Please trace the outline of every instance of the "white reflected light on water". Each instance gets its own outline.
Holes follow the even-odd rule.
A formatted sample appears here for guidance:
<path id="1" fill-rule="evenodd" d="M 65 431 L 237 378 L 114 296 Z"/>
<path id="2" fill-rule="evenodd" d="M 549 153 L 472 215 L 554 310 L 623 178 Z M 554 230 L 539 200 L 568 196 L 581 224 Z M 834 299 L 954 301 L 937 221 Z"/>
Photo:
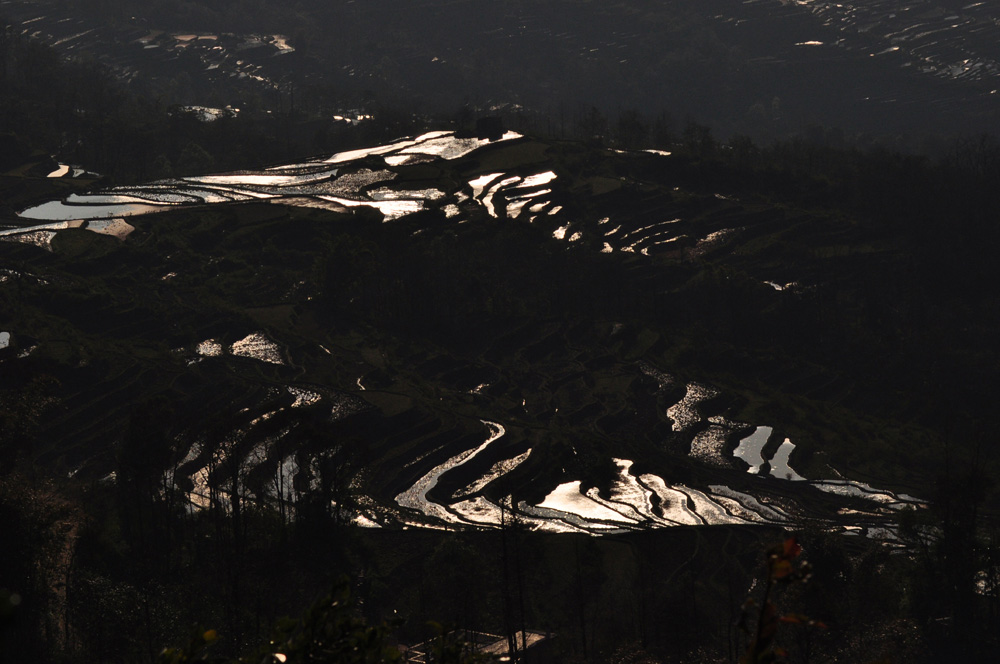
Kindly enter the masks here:
<path id="1" fill-rule="evenodd" d="M 802 481 L 806 479 L 794 471 L 789 465 L 789 458 L 795 446 L 787 437 L 782 443 L 770 461 L 770 473 L 772 477 L 795 481 Z"/>
<path id="2" fill-rule="evenodd" d="M 746 472 L 753 474 L 757 474 L 765 461 L 762 456 L 761 452 L 773 430 L 771 427 L 763 426 L 758 426 L 754 432 L 748 436 L 742 439 L 737 447 L 733 452 L 733 456 L 741 459 L 751 467 Z"/>
<path id="3" fill-rule="evenodd" d="M 458 467 L 468 462 L 505 434 L 505 428 L 497 422 L 483 421 L 489 430 L 491 435 L 475 450 L 467 450 L 450 458 L 424 475 L 411 487 L 396 497 L 396 502 L 401 506 L 421 512 L 428 516 L 437 518 L 447 522 L 452 520 L 450 514 L 443 506 L 428 499 L 427 495 L 437 484 L 438 480 L 445 472 Z"/>
<path id="4" fill-rule="evenodd" d="M 338 169 L 333 169 L 316 173 L 288 175 L 240 173 L 186 177 L 182 179 L 186 182 L 214 185 L 255 186 L 272 187 L 280 187 L 315 183 L 329 179 L 337 174 Z"/>
<path id="5" fill-rule="evenodd" d="M 167 206 L 161 205 L 128 203 L 124 204 L 98 205 L 74 205 L 65 203 L 61 201 L 52 201 L 26 209 L 18 214 L 20 218 L 55 221 L 64 220 L 95 219 L 128 216 L 165 210 Z"/>
<path id="6" fill-rule="evenodd" d="M 341 152 L 321 161 L 308 161 L 254 171 L 188 176 L 178 179 L 161 180 L 144 186 L 121 187 L 101 192 L 69 195 L 65 200 L 48 202 L 28 208 L 18 213 L 20 218 L 50 222 L 117 218 L 162 211 L 183 204 L 207 204 L 260 199 L 280 199 L 290 204 L 310 206 L 322 199 L 348 208 L 364 205 L 378 209 L 389 219 L 395 219 L 425 209 L 421 201 L 441 198 L 445 193 L 432 189 L 392 192 L 383 188 L 372 195 L 373 201 L 334 197 L 330 194 L 359 194 L 362 187 L 372 183 L 359 180 L 366 170 L 336 178 L 343 164 L 375 156 L 384 156 L 394 165 L 417 161 L 428 161 L 461 157 L 492 142 L 481 138 L 459 138 L 451 131 L 432 131 L 411 139 L 404 139 L 385 145 Z M 532 185 L 550 181 L 555 175 L 551 172 L 529 177 Z M 62 165 L 49 175 L 59 178 L 70 173 L 70 167 Z M 358 186 L 350 191 L 343 191 L 345 184 L 357 180 Z M 508 131 L 501 140 L 520 138 L 520 134 Z M 385 171 L 387 180 L 396 177 L 395 173 Z M 479 197 L 483 190 L 476 188 L 474 196 Z M 27 231 L 40 229 L 21 229 L 19 236 Z M 26 237 L 19 237 L 16 241 L 27 241 Z"/>
<path id="7" fill-rule="evenodd" d="M 538 507 L 566 512 L 577 515 L 587 520 L 633 522 L 634 520 L 628 518 L 616 511 L 605 506 L 588 496 L 581 493 L 581 481 L 577 480 L 560 484 L 547 495 Z"/>

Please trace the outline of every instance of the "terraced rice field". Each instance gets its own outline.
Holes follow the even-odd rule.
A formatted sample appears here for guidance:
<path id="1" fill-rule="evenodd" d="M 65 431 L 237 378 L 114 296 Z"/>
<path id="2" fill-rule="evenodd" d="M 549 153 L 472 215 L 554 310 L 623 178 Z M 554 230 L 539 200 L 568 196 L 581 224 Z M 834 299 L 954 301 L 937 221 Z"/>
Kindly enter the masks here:
<path id="1" fill-rule="evenodd" d="M 391 374 L 385 357 L 358 346 L 353 360 L 329 340 L 301 340 L 299 326 L 239 327 L 189 340 L 170 352 L 189 370 L 212 373 L 232 371 L 255 378 L 223 389 L 201 388 L 191 396 L 240 413 L 214 441 L 196 441 L 177 453 L 166 482 L 184 490 L 192 510 L 228 503 L 235 463 L 243 490 L 290 511 L 305 494 L 320 490 L 343 443 L 310 444 L 301 416 L 320 413 L 332 435 L 375 426 L 379 457 L 363 469 L 351 469 L 350 489 L 329 500 L 345 519 L 367 527 L 500 528 L 514 521 L 536 530 L 601 534 L 686 525 L 758 524 L 789 525 L 808 523 L 847 535 L 866 534 L 895 543 L 899 509 L 923 507 L 922 500 L 846 478 L 831 467 L 823 474 L 799 474 L 795 441 L 778 433 L 784 421 L 737 422 L 723 406 L 725 391 L 702 381 L 687 381 L 640 357 L 657 339 L 632 338 L 629 358 L 615 350 L 627 335 L 624 325 L 597 322 L 575 326 L 554 321 L 501 332 L 481 357 L 503 360 L 468 362 L 453 354 L 413 350 Z M 494 142 L 437 131 L 385 145 L 257 171 L 198 176 L 72 196 L 21 211 L 22 226 L 2 231 L 2 240 L 26 242 L 63 233 L 172 223 L 158 212 L 252 205 L 258 215 L 288 207 L 367 215 L 371 224 L 403 224 L 422 215 L 448 227 L 495 223 L 532 226 L 564 250 L 618 255 L 634 271 L 653 270 L 656 258 L 692 261 L 711 255 L 738 257 L 774 227 L 774 214 L 729 195 L 698 196 L 570 170 L 546 144 L 511 133 Z M 89 414 L 107 408 L 143 377 L 126 371 L 100 396 L 81 391 L 68 405 L 54 429 L 97 439 L 102 428 Z M 682 481 L 610 441 L 650 441 L 655 454 L 675 454 L 690 476 Z M 669 170 L 670 154 L 620 153 L 618 157 Z M 597 448 L 604 471 L 601 481 L 576 467 Z M 106 467 L 102 459 L 69 455 L 76 471 Z M 317 367 L 339 362 L 333 382 L 310 378 Z M 250 309 L 271 322 L 291 315 L 278 307 Z M 766 273 L 758 281 L 769 297 L 788 297 L 796 290 L 768 288 Z M 185 279 L 181 271 L 157 277 L 162 285 Z M 550 439 L 562 428 L 573 433 L 556 448 Z M 378 411 L 380 423 L 351 424 Z M 309 289 L 303 278 L 287 292 Z M 795 281 L 807 284 L 816 275 L 800 274 Z"/>

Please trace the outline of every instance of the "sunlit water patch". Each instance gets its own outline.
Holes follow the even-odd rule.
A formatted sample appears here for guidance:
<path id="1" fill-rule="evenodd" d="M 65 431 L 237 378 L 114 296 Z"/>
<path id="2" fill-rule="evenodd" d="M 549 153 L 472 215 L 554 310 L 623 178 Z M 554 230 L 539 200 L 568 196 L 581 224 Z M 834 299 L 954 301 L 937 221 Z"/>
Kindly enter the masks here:
<path id="1" fill-rule="evenodd" d="M 548 199 L 543 199 L 541 203 L 537 200 L 552 193 L 549 188 L 521 191 L 517 187 L 505 193 L 505 198 L 507 202 L 507 217 L 514 219 L 518 218 L 525 207 L 530 203 L 532 207 L 528 210 L 538 211 L 548 203 Z"/>
<path id="2" fill-rule="evenodd" d="M 735 430 L 731 427 L 721 424 L 710 424 L 707 428 L 697 433 L 692 440 L 690 452 L 690 456 L 704 463 L 718 467 L 730 467 L 730 462 L 723 454 L 728 436 Z"/>
<path id="3" fill-rule="evenodd" d="M 748 520 L 775 524 L 786 523 L 791 519 L 790 515 L 779 507 L 762 503 L 760 499 L 747 493 L 734 490 L 724 485 L 710 485 L 709 489 L 714 495 L 735 500 L 746 513 L 739 515 Z"/>
<path id="4" fill-rule="evenodd" d="M 770 461 L 770 475 L 777 478 L 795 481 L 802 481 L 806 479 L 794 471 L 789 465 L 789 458 L 795 447 L 795 446 L 787 437 L 782 443 Z"/>
<path id="5" fill-rule="evenodd" d="M 0 231 L 0 238 L 14 236 L 41 231 L 52 231 L 73 228 L 78 228 L 84 225 L 81 220 L 69 220 L 43 224 L 11 228 Z"/>
<path id="6" fill-rule="evenodd" d="M 763 426 L 758 426 L 754 432 L 741 440 L 739 444 L 733 452 L 733 456 L 741 459 L 749 465 L 747 473 L 756 474 L 759 472 L 765 461 L 761 453 L 773 430 L 771 427 Z"/>
<path id="7" fill-rule="evenodd" d="M 505 434 L 504 426 L 494 422 L 483 421 L 490 431 L 490 436 L 477 448 L 473 450 L 467 450 L 450 458 L 424 475 L 411 487 L 397 496 L 396 501 L 400 506 L 420 512 L 427 516 L 447 522 L 452 521 L 453 517 L 445 507 L 428 499 L 427 495 L 437 484 L 438 480 L 443 474 L 468 462 Z"/>
<path id="8" fill-rule="evenodd" d="M 745 523 L 746 521 L 729 513 L 725 508 L 703 492 L 683 485 L 667 485 L 658 475 L 644 474 L 639 479 L 657 494 L 660 502 L 660 509 L 664 518 L 678 525 L 712 525 L 738 523 Z"/>
<path id="9" fill-rule="evenodd" d="M 906 494 L 896 494 L 887 490 L 874 488 L 865 483 L 846 480 L 820 480 L 809 483 L 814 487 L 822 491 L 845 496 L 865 499 L 893 509 L 900 509 L 907 506 L 920 507 L 926 506 L 925 502 Z"/>
<path id="10" fill-rule="evenodd" d="M 622 251 L 633 252 L 641 251 L 644 255 L 648 255 L 647 247 L 677 240 L 677 232 L 673 226 L 682 220 L 677 218 L 652 224 L 634 229 L 614 238 L 621 228 L 621 224 L 610 230 L 605 231 L 605 237 L 612 238 L 619 242 Z M 664 237 L 668 239 L 659 240 Z"/>
<path id="11" fill-rule="evenodd" d="M 625 515 L 633 514 L 642 520 L 650 521 L 662 524 L 662 520 L 654 513 L 652 502 L 653 490 L 641 484 L 638 477 L 631 473 L 632 460 L 613 458 L 612 460 L 618 468 L 619 472 L 618 476 L 610 488 L 610 501 L 627 509 Z"/>
<path id="12" fill-rule="evenodd" d="M 377 184 L 391 181 L 397 178 L 397 173 L 384 169 L 374 170 L 366 168 L 361 168 L 356 171 L 343 174 L 334 180 L 317 185 L 290 187 L 284 189 L 279 193 L 294 194 L 313 194 L 342 195 L 352 197 L 360 197 L 363 190 Z"/>
<path id="13" fill-rule="evenodd" d="M 384 187 L 367 192 L 368 197 L 374 201 L 413 200 L 438 200 L 445 196 L 444 192 L 437 189 L 405 190 L 396 190 Z"/>
<path id="14" fill-rule="evenodd" d="M 740 524 L 754 521 L 740 515 L 745 514 L 741 509 L 734 510 L 732 504 L 724 498 L 720 499 L 708 493 L 683 485 L 675 485 L 675 488 L 686 494 L 690 503 L 694 505 L 694 510 L 706 525 Z"/>
<path id="15" fill-rule="evenodd" d="M 222 356 L 223 350 L 222 344 L 212 338 L 199 343 L 196 348 L 196 351 L 199 355 L 209 357 Z"/>
<path id="16" fill-rule="evenodd" d="M 691 256 L 697 257 L 701 256 L 725 243 L 726 240 L 736 233 L 736 229 L 727 229 L 716 231 L 711 233 L 704 238 L 699 240 L 696 245 L 690 252 Z"/>
<path id="17" fill-rule="evenodd" d="M 416 200 L 361 201 L 333 196 L 318 196 L 320 199 L 338 204 L 346 208 L 359 207 L 369 207 L 377 210 L 383 214 L 387 222 L 424 209 L 423 201 Z"/>
<path id="18" fill-rule="evenodd" d="M 472 198 L 479 199 L 490 183 L 505 174 L 501 173 L 491 173 L 482 175 L 472 180 L 468 183 L 472 191 Z"/>
<path id="19" fill-rule="evenodd" d="M 353 516 L 352 523 L 357 526 L 365 528 L 381 528 L 381 525 L 364 514 L 359 513 Z"/>
<path id="20" fill-rule="evenodd" d="M 76 205 L 68 204 L 62 201 L 52 201 L 23 210 L 18 213 L 19 217 L 26 219 L 49 220 L 55 221 L 64 220 L 85 220 L 136 215 L 162 211 L 168 209 L 167 205 L 140 204 L 135 203 L 100 205 Z"/>
<path id="21" fill-rule="evenodd" d="M 337 174 L 338 169 L 331 169 L 317 173 L 285 175 L 287 174 L 280 174 L 239 173 L 212 175 L 207 175 L 182 178 L 187 182 L 210 185 L 249 186 L 268 187 L 286 187 L 296 185 L 311 184 L 331 179 Z"/>
<path id="22" fill-rule="evenodd" d="M 667 389 L 673 386 L 675 382 L 674 378 L 668 374 L 660 371 L 645 361 L 640 361 L 638 364 L 639 371 L 644 375 L 654 379 L 657 383 L 659 389 Z"/>
<path id="23" fill-rule="evenodd" d="M 201 122 L 210 123 L 227 116 L 234 116 L 238 114 L 233 108 L 220 108 L 192 105 L 181 107 L 183 111 L 194 114 Z"/>
<path id="24" fill-rule="evenodd" d="M 529 198 L 513 201 L 509 200 L 507 206 L 507 216 L 512 219 L 518 218 L 526 204 L 532 200 Z"/>
<path id="25" fill-rule="evenodd" d="M 358 160 L 371 156 L 380 155 L 397 151 L 415 144 L 416 140 L 404 140 L 392 144 L 386 145 L 347 151 L 335 154 L 325 161 L 332 164 L 343 163 Z"/>
<path id="26" fill-rule="evenodd" d="M 438 132 L 440 136 L 433 136 L 425 140 L 417 139 L 416 145 L 400 150 L 400 154 L 419 154 L 435 156 L 444 159 L 456 159 L 464 156 L 479 148 L 492 143 L 488 139 L 472 138 L 460 138 L 449 132 Z M 516 132 L 508 131 L 499 140 L 503 141 L 516 139 L 522 136 Z"/>
<path id="27" fill-rule="evenodd" d="M 508 508 L 506 512 L 501 507 L 480 496 L 471 498 L 448 505 L 448 511 L 462 521 L 487 527 L 494 527 L 511 519 L 513 515 Z"/>
<path id="28" fill-rule="evenodd" d="M 517 188 L 521 189 L 548 185 L 556 179 L 556 174 L 552 171 L 547 171 L 545 172 L 525 177 L 521 183 Z"/>
<path id="29" fill-rule="evenodd" d="M 353 160 L 375 155 L 385 158 L 421 156 L 439 159 L 459 156 L 490 142 L 482 139 L 458 138 L 451 132 L 440 131 L 369 149 L 339 153 L 323 161 L 304 162 L 257 171 L 195 176 L 176 180 L 164 180 L 142 187 L 119 188 L 99 193 L 71 196 L 66 201 L 50 203 L 25 210 L 21 216 L 37 215 L 43 219 L 120 219 L 124 216 L 166 209 L 185 203 L 225 203 L 235 200 L 275 198 L 278 203 L 320 207 L 342 212 L 363 207 L 377 209 L 386 220 L 398 219 L 425 209 L 428 201 L 442 200 L 446 195 L 438 189 L 404 190 L 378 184 L 398 177 L 391 169 L 370 170 L 350 164 Z M 468 183 L 473 195 L 493 217 L 520 218 L 526 208 L 535 214 L 559 214 L 562 208 L 547 198 L 558 179 L 553 170 L 520 176 L 498 172 L 473 178 Z M 649 246 L 657 242 L 656 235 L 673 233 L 662 223 L 627 239 L 625 243 L 634 248 L 641 242 Z M 560 220 L 554 237 L 583 245 L 582 225 L 574 227 Z M 448 218 L 461 216 L 460 195 L 453 200 L 443 200 L 440 207 Z M 676 431 L 690 426 L 680 405 L 670 412 Z M 116 224 L 105 229 L 122 238 L 133 227 Z M 33 238 L 36 243 L 46 247 L 52 238 L 47 234 Z M 718 437 L 703 436 L 699 440 L 714 448 Z M 617 241 L 603 242 L 605 252 L 612 252 Z M 688 410 L 691 421 L 697 421 L 697 412 Z M 89 229 L 102 233 L 101 226 L 90 224 Z M 504 139 L 518 138 L 517 134 L 509 132 Z M 23 236 L 20 241 L 31 241 L 33 236 Z"/>
<path id="30" fill-rule="evenodd" d="M 122 219 L 113 218 L 105 220 L 94 220 L 87 222 L 86 229 L 95 233 L 107 235 L 115 237 L 123 241 L 129 234 L 135 230 L 135 227 L 129 224 Z"/>
<path id="31" fill-rule="evenodd" d="M 445 134 L 423 141 L 419 141 L 416 145 L 405 148 L 398 153 L 402 155 L 409 154 L 418 154 L 435 156 L 445 159 L 452 159 L 460 157 L 488 143 L 475 138 L 457 138 L 451 135 Z"/>
<path id="32" fill-rule="evenodd" d="M 518 512 L 537 522 L 544 524 L 538 529 L 553 532 L 581 532 L 593 534 L 613 534 L 633 530 L 625 522 L 617 523 L 600 522 L 586 519 L 574 513 L 531 505 L 521 500 L 516 507 Z"/>
<path id="33" fill-rule="evenodd" d="M 184 195 L 191 199 L 192 204 L 211 204 L 226 203 L 252 200 L 256 198 L 267 198 L 271 195 L 260 192 L 248 192 L 222 188 L 193 187 L 182 184 L 178 184 L 174 193 L 178 195 Z"/>
<path id="34" fill-rule="evenodd" d="M 288 43 L 288 38 L 283 35 L 272 35 L 272 43 L 280 54 L 287 54 L 295 51 L 296 49 Z"/>
<path id="35" fill-rule="evenodd" d="M 537 507 L 565 512 L 576 515 L 587 521 L 613 521 L 629 523 L 635 523 L 635 519 L 628 518 L 617 511 L 606 506 L 592 497 L 581 492 L 581 481 L 577 480 L 561 484 L 551 491 Z"/>
<path id="36" fill-rule="evenodd" d="M 491 216 L 498 217 L 493 201 L 494 196 L 505 187 L 521 180 L 520 176 L 512 176 L 502 180 L 495 184 L 491 185 L 482 197 L 481 202 Z"/>
<path id="37" fill-rule="evenodd" d="M 233 355 L 252 358 L 265 362 L 280 365 L 285 363 L 279 346 L 262 332 L 255 332 L 232 344 L 230 351 Z"/>
<path id="38" fill-rule="evenodd" d="M 5 241 L 29 244 L 51 251 L 51 244 L 56 235 L 56 231 L 46 230 L 36 230 L 34 231 L 25 232 L 0 236 L 0 240 Z"/>
<path id="39" fill-rule="evenodd" d="M 200 203 L 204 200 L 194 192 L 184 192 L 158 185 L 151 185 L 147 187 L 137 188 L 125 187 L 112 190 L 120 195 L 129 195 L 135 198 L 137 203 L 167 204 Z"/>
<path id="40" fill-rule="evenodd" d="M 404 154 L 400 155 L 388 155 L 384 157 L 385 163 L 390 166 L 398 166 L 407 165 L 420 162 L 429 158 L 421 155 Z"/>
<path id="41" fill-rule="evenodd" d="M 455 498 L 463 498 L 471 495 L 481 490 L 491 483 L 511 472 L 523 463 L 530 455 L 532 451 L 530 448 L 523 453 L 513 458 L 501 460 L 493 464 L 485 474 L 464 488 L 455 493 Z"/>
<path id="42" fill-rule="evenodd" d="M 528 209 L 529 212 L 535 214 L 539 213 L 545 209 L 551 203 L 548 201 L 544 201 L 531 205 Z M 532 222 L 534 219 L 532 217 Z"/>
<path id="43" fill-rule="evenodd" d="M 422 157 L 431 157 L 450 160 L 464 156 L 479 148 L 492 143 L 488 140 L 476 138 L 459 138 L 449 131 L 433 131 L 411 139 L 402 140 L 387 145 L 348 151 L 337 154 L 327 159 L 326 163 L 344 163 L 374 156 L 382 156 L 387 164 L 395 166 L 410 163 Z M 506 132 L 500 140 L 510 140 L 522 137 L 517 132 Z"/>
<path id="44" fill-rule="evenodd" d="M 638 477 L 642 483 L 655 493 L 659 500 L 659 510 L 663 518 L 675 525 L 702 525 L 705 521 L 699 517 L 692 508 L 693 503 L 687 494 L 666 484 L 663 479 L 658 476 L 650 474 L 644 474 Z"/>
<path id="45" fill-rule="evenodd" d="M 331 404 L 330 411 L 332 421 L 337 421 L 364 410 L 367 406 L 367 402 L 344 393 L 336 393 L 328 398 Z"/>
<path id="46" fill-rule="evenodd" d="M 319 402 L 323 396 L 319 393 L 292 386 L 288 386 L 286 389 L 295 399 L 290 407 L 295 408 L 312 405 Z"/>
<path id="47" fill-rule="evenodd" d="M 719 392 L 713 388 L 695 383 L 691 383 L 687 385 L 686 393 L 682 400 L 668 408 L 666 415 L 673 421 L 672 427 L 673 431 L 685 431 L 703 419 L 697 410 L 697 405 L 703 401 L 717 396 Z"/>

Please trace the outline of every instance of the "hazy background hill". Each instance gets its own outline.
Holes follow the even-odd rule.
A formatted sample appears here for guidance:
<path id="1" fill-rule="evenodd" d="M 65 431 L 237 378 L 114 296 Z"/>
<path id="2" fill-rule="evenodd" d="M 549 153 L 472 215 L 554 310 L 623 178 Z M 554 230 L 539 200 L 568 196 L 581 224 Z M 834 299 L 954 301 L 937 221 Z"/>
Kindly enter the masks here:
<path id="1" fill-rule="evenodd" d="M 438 114 L 494 107 L 540 116 L 545 129 L 563 133 L 594 107 L 608 117 L 633 108 L 651 119 L 665 112 L 678 124 L 689 115 L 725 136 L 738 131 L 761 141 L 816 126 L 843 129 L 825 138 L 836 141 L 862 134 L 890 137 L 902 146 L 920 147 L 920 135 L 991 130 L 997 119 L 996 89 L 1000 86 L 1000 29 L 992 3 L 957 3 L 935 0 L 828 2 L 651 1 L 591 2 L 556 0 L 487 2 L 482 0 L 327 2 L 305 0 L 292 4 L 259 1 L 139 2 L 128 0 L 69 3 L 7 0 L 0 10 L 27 33 L 55 46 L 62 53 L 103 61 L 148 95 L 174 103 L 265 109 L 363 107 Z"/>

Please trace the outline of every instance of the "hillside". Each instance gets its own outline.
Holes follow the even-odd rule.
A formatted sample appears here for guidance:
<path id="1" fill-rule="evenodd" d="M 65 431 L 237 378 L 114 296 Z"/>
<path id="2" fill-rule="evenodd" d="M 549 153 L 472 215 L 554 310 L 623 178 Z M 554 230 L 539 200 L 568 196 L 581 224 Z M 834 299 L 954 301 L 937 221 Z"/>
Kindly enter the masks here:
<path id="1" fill-rule="evenodd" d="M 929 136 L 995 128 L 1000 58 L 996 8 L 990 3 L 954 3 L 947 0 L 859 1 L 849 3 L 715 0 L 711 2 L 540 2 L 428 1 L 300 2 L 292 9 L 266 2 L 59 2 L 8 0 L 1 10 L 20 32 L 51 45 L 65 56 L 103 63 L 149 98 L 177 104 L 281 113 L 291 108 L 344 116 L 351 109 L 387 114 L 406 106 L 412 112 L 438 114 L 503 108 L 540 119 L 539 129 L 570 131 L 592 106 L 615 119 L 623 110 L 637 110 L 652 120 L 665 113 L 676 119 L 694 117 L 713 126 L 724 137 L 738 132 L 765 141 L 816 126 L 839 129 L 842 139 L 881 137 L 915 149 Z"/>
<path id="2" fill-rule="evenodd" d="M 952 199 L 929 187 L 903 210 L 881 211 L 894 197 L 893 182 L 931 181 L 946 171 L 925 161 L 780 145 L 768 150 L 689 139 L 677 152 L 632 151 L 505 133 L 500 141 L 439 130 L 374 147 L 258 170 L 172 179 L 114 189 L 88 188 L 85 179 L 6 174 L 6 199 L 34 192 L 3 232 L 0 330 L 4 336 L 4 468 L 20 478 L 41 468 L 97 512 L 81 522 L 79 579 L 147 586 L 197 578 L 199 539 L 215 529 L 226 597 L 247 596 L 242 577 L 279 580 L 242 557 L 245 546 L 268 559 L 282 529 L 322 524 L 339 538 L 303 534 L 290 557 L 330 545 L 342 562 L 301 564 L 275 595 L 293 607 L 305 577 L 378 559 L 380 583 L 396 583 L 408 564 L 375 541 L 420 538 L 406 529 L 459 529 L 481 548 L 487 531 L 534 530 L 524 547 L 543 558 L 564 545 L 541 534 L 579 532 L 624 538 L 659 531 L 670 541 L 697 527 L 759 526 L 732 562 L 745 580 L 755 544 L 775 527 L 806 529 L 850 561 L 920 546 L 982 508 L 994 512 L 996 496 L 979 490 L 989 387 L 996 380 L 995 291 L 977 278 L 996 269 L 955 231 L 930 229 L 938 209 Z M 249 639 L 248 614 L 224 603 L 203 609 Z M 735 577 L 706 596 L 706 618 L 725 608 Z M 370 609 L 385 610 L 386 597 L 375 593 Z M 884 187 L 868 190 L 877 164 Z M 98 560 L 122 556 L 117 572 Z M 856 172 L 831 183 L 823 172 Z M 953 600 L 969 603 L 970 585 Z"/>

